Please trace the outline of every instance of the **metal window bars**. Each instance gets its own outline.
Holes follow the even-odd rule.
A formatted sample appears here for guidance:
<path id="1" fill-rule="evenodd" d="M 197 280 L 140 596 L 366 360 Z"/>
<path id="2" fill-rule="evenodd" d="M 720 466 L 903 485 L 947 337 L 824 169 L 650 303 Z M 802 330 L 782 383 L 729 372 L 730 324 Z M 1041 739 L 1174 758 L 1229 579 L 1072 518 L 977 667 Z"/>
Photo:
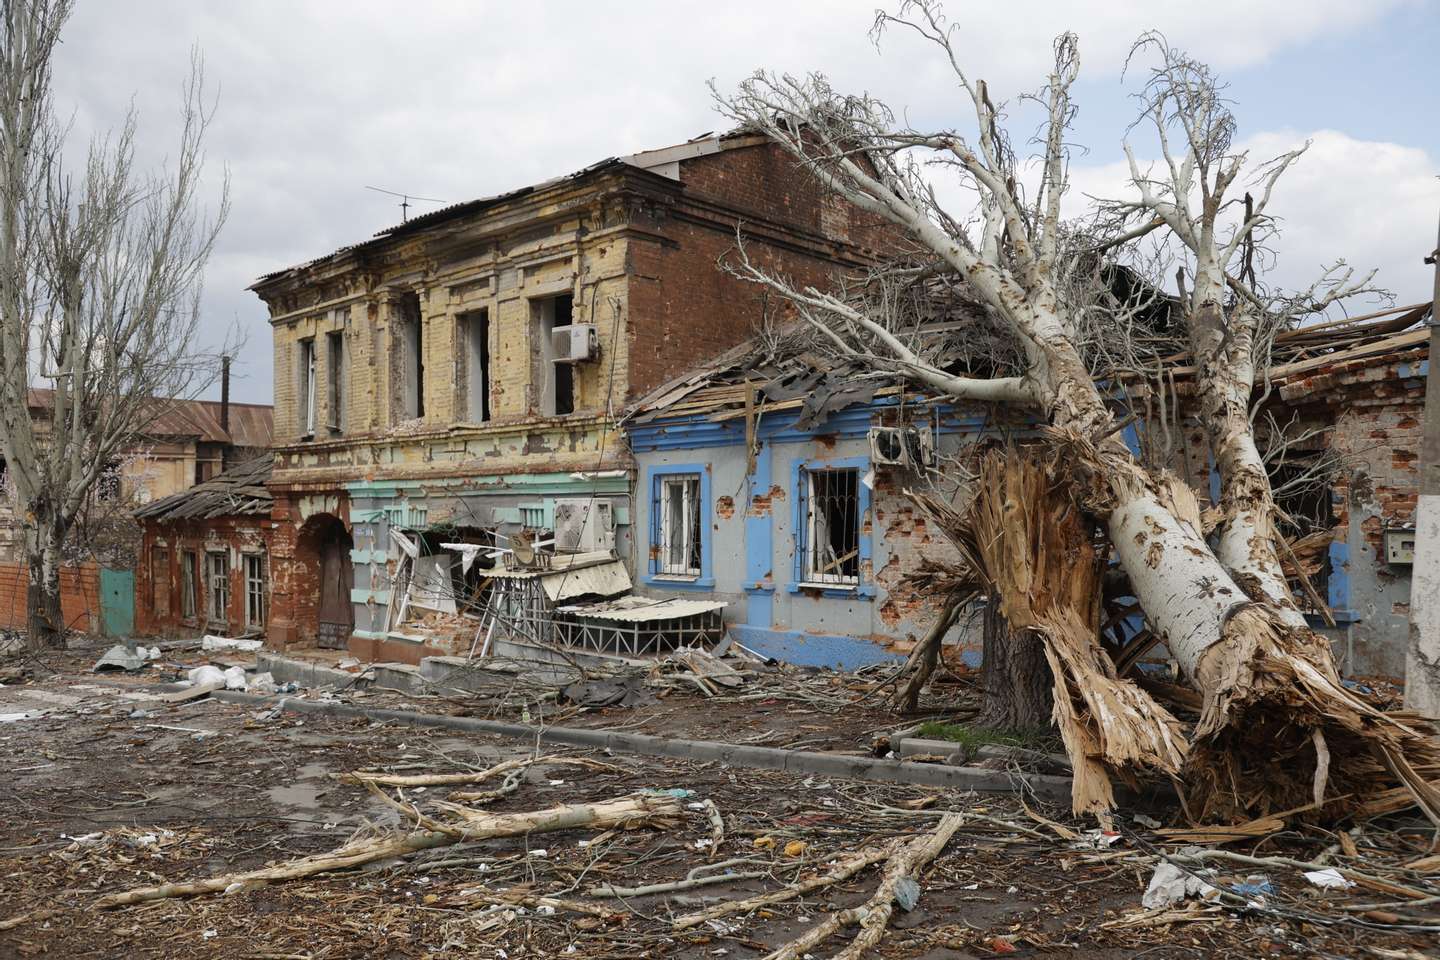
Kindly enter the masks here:
<path id="1" fill-rule="evenodd" d="M 697 474 L 673 474 L 657 477 L 656 501 L 651 507 L 659 518 L 659 552 L 656 573 L 663 576 L 699 576 L 701 572 L 701 538 L 699 492 L 701 477 Z"/>
<path id="2" fill-rule="evenodd" d="M 805 470 L 801 487 L 801 515 L 804 527 L 800 530 L 801 574 L 803 582 L 828 585 L 854 585 L 859 581 L 859 549 L 860 523 L 858 490 L 859 470 L 854 468 Z"/>

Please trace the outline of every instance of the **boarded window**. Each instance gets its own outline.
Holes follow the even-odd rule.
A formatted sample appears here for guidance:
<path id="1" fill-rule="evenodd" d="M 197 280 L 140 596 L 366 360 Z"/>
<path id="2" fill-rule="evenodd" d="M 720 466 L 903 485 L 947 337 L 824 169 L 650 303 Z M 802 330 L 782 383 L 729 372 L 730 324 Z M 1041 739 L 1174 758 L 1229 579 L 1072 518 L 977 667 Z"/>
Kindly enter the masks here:
<path id="1" fill-rule="evenodd" d="M 656 477 L 652 513 L 657 519 L 653 546 L 657 548 L 656 574 L 666 576 L 697 577 L 701 574 L 702 552 L 700 497 L 700 474 L 667 474 Z"/>
<path id="2" fill-rule="evenodd" d="M 327 402 L 328 428 L 333 433 L 340 433 L 344 430 L 346 397 L 345 387 L 347 374 L 345 362 L 344 337 L 342 332 L 336 331 L 326 334 L 327 392 Z"/>
<path id="3" fill-rule="evenodd" d="M 470 422 L 487 422 L 490 418 L 490 369 L 488 312 L 483 310 L 464 315 L 461 319 L 461 334 L 465 359 L 466 415 Z"/>
<path id="4" fill-rule="evenodd" d="M 181 555 L 181 616 L 190 620 L 196 617 L 197 609 L 198 560 L 196 552 L 191 550 L 184 550 Z"/>
<path id="5" fill-rule="evenodd" d="M 316 409 L 316 359 L 315 342 L 312 337 L 299 341 L 299 388 L 298 392 L 300 433 L 304 437 L 312 437 L 315 431 Z"/>
<path id="6" fill-rule="evenodd" d="M 556 327 L 569 327 L 572 321 L 573 298 L 567 294 L 539 300 L 532 301 L 536 343 L 534 372 L 537 406 L 543 416 L 560 416 L 574 413 L 575 407 L 573 368 L 569 363 L 557 363 L 553 334 Z"/>
<path id="7" fill-rule="evenodd" d="M 214 623 L 222 624 L 227 622 L 228 618 L 230 585 L 229 580 L 229 556 L 227 551 L 206 553 L 208 596 L 208 620 Z"/>
<path id="8" fill-rule="evenodd" d="M 170 602 L 169 555 L 167 547 L 153 547 L 151 569 L 153 610 L 157 619 L 167 619 L 170 614 Z"/>
<path id="9" fill-rule="evenodd" d="M 860 514 L 858 492 L 859 470 L 851 468 L 807 470 L 803 472 L 800 492 L 802 528 L 799 532 L 802 578 L 806 583 L 851 585 L 858 583 Z"/>
<path id="10" fill-rule="evenodd" d="M 264 630 L 267 618 L 267 596 L 266 557 L 262 554 L 247 554 L 244 559 L 245 569 L 246 604 L 246 627 Z"/>

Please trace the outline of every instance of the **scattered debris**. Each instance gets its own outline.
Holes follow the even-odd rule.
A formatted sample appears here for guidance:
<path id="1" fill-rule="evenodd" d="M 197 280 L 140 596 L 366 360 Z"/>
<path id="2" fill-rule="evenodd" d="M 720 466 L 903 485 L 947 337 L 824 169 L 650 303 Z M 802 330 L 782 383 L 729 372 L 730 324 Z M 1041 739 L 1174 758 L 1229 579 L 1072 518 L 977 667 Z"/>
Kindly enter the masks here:
<path id="1" fill-rule="evenodd" d="M 149 649 L 143 648 L 133 648 L 123 643 L 112 646 L 97 660 L 93 668 L 94 672 L 116 671 L 135 672 L 144 668 L 151 658 Z"/>
<path id="2" fill-rule="evenodd" d="M 241 652 L 256 652 L 263 647 L 264 639 L 229 638 L 213 635 L 207 635 L 202 638 L 201 649 L 206 652 L 236 651 Z"/>
<path id="3" fill-rule="evenodd" d="M 1305 879 L 1313 885 L 1325 889 L 1348 889 L 1356 886 L 1355 882 L 1347 879 L 1335 868 L 1327 868 L 1319 870 L 1307 871 L 1304 874 Z"/>
<path id="4" fill-rule="evenodd" d="M 1192 897 L 1210 895 L 1216 888 L 1200 876 L 1167 860 L 1157 864 L 1148 886 L 1141 899 L 1142 906 L 1151 910 L 1170 906 Z"/>

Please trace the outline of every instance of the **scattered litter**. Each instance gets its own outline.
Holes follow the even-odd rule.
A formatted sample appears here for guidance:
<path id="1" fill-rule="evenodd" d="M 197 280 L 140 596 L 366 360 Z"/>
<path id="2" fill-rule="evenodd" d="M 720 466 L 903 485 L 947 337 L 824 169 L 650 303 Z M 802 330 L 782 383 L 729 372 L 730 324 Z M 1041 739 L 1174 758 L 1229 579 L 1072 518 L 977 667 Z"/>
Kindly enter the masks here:
<path id="1" fill-rule="evenodd" d="M 694 791 L 681 788 L 672 788 L 666 789 L 648 788 L 639 792 L 647 796 L 666 797 L 676 799 L 687 799 L 695 795 Z"/>
<path id="2" fill-rule="evenodd" d="M 1231 891 L 1244 897 L 1259 898 L 1273 896 L 1274 888 L 1269 878 L 1261 873 L 1247 876 L 1244 882 L 1231 884 Z"/>
<path id="3" fill-rule="evenodd" d="M 260 694 L 273 694 L 279 689 L 274 681 L 273 674 L 269 672 L 256 674 L 250 681 L 247 688 L 250 692 Z"/>
<path id="4" fill-rule="evenodd" d="M 218 668 L 211 665 L 205 665 L 193 669 L 188 672 L 187 677 L 190 683 L 197 686 L 205 686 L 218 685 L 223 687 L 227 685 L 226 673 Z"/>
<path id="5" fill-rule="evenodd" d="M 1215 889 L 1212 885 L 1195 875 L 1168 861 L 1159 863 L 1142 898 L 1142 906 L 1148 909 L 1167 907 L 1193 896 L 1202 896 Z"/>
<path id="6" fill-rule="evenodd" d="M 1071 846 L 1075 848 L 1104 850 L 1114 845 L 1123 839 L 1119 832 L 1096 829 L 1091 829 L 1082 834 Z"/>
<path id="7" fill-rule="evenodd" d="M 244 667 L 234 666 L 224 670 L 223 675 L 226 689 L 233 690 L 244 691 L 247 686 L 247 676 Z"/>
<path id="8" fill-rule="evenodd" d="M 163 652 L 157 645 L 146 650 L 142 646 L 141 651 L 145 653 L 148 660 L 159 660 Z"/>
<path id="9" fill-rule="evenodd" d="M 793 858 L 802 856 L 807 851 L 807 845 L 803 841 L 797 840 L 791 840 L 786 845 L 784 849 L 784 855 Z"/>
<path id="10" fill-rule="evenodd" d="M 904 876 L 897 881 L 894 891 L 894 899 L 897 905 L 907 912 L 912 911 L 917 904 L 921 894 L 921 886 L 912 877 Z"/>
<path id="11" fill-rule="evenodd" d="M 202 640 L 202 652 L 225 651 L 255 652 L 261 649 L 263 645 L 263 639 L 253 639 L 227 638 L 213 635 L 205 635 Z"/>
<path id="12" fill-rule="evenodd" d="M 11 723 L 33 718 L 29 712 L 21 712 L 19 713 L 12 713 L 0 714 L 0 723 Z M 40 716 L 38 714 L 33 716 Z"/>
<path id="13" fill-rule="evenodd" d="M 1305 879 L 1313 885 L 1325 889 L 1346 889 L 1356 886 L 1354 882 L 1346 878 L 1334 867 L 1320 870 L 1304 872 Z"/>
<path id="14" fill-rule="evenodd" d="M 1161 821 L 1143 814 L 1134 814 L 1131 819 L 1138 825 L 1151 829 L 1159 829 L 1162 825 Z"/>
<path id="15" fill-rule="evenodd" d="M 116 644 L 106 651 L 93 667 L 93 672 L 119 671 L 136 672 L 147 665 L 150 651 L 142 649 L 131 649 L 124 644 Z"/>
<path id="16" fill-rule="evenodd" d="M 137 708 L 131 711 L 128 715 L 128 719 L 143 719 L 149 717 L 150 713 L 145 710 Z"/>

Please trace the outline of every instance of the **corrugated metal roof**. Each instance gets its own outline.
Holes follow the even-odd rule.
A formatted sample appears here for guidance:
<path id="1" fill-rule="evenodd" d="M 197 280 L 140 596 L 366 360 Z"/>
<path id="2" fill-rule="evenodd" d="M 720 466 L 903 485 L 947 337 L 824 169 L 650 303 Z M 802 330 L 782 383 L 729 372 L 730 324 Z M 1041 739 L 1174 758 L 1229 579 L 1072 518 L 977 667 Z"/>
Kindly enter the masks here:
<path id="1" fill-rule="evenodd" d="M 203 442 L 228 443 L 240 447 L 264 449 L 271 447 L 273 435 L 273 405 L 230 402 L 228 432 L 220 427 L 221 402 L 215 400 L 155 400 L 156 413 L 137 431 L 142 435 L 151 437 L 190 438 Z M 54 390 L 47 388 L 31 388 L 29 402 L 32 409 L 48 409 L 54 404 Z"/>
<path id="2" fill-rule="evenodd" d="M 726 606 L 725 602 L 679 598 L 656 600 L 638 597 L 625 597 L 608 603 L 563 607 L 558 611 L 580 617 L 620 622 L 649 622 L 678 619 L 721 610 Z"/>
<path id="3" fill-rule="evenodd" d="M 519 570 L 499 569 L 486 572 L 486 576 L 502 579 L 539 579 L 548 598 L 554 602 L 585 596 L 613 597 L 631 590 L 632 584 L 624 564 L 607 552 L 555 556 L 549 569 L 537 570 Z"/>

